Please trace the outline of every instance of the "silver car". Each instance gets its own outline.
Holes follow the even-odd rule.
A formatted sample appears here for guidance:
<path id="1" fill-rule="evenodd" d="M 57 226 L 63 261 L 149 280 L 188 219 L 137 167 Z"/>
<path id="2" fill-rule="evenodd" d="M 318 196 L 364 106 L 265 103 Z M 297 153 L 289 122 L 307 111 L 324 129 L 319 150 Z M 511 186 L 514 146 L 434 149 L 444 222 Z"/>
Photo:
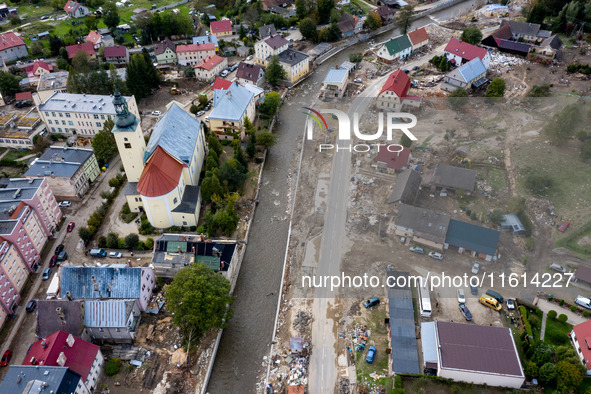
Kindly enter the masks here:
<path id="1" fill-rule="evenodd" d="M 478 262 L 474 262 L 472 269 L 472 274 L 478 274 L 480 265 Z"/>

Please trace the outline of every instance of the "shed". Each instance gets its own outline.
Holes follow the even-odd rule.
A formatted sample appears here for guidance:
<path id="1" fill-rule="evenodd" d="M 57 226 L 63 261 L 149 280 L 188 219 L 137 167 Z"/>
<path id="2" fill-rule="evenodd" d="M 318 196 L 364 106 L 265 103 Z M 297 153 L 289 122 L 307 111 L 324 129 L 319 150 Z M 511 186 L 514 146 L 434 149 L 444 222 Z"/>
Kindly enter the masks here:
<path id="1" fill-rule="evenodd" d="M 507 214 L 503 216 L 503 221 L 500 225 L 503 230 L 507 230 L 511 231 L 515 234 L 521 235 L 525 233 L 525 228 L 520 220 L 517 215 L 513 214 Z"/>

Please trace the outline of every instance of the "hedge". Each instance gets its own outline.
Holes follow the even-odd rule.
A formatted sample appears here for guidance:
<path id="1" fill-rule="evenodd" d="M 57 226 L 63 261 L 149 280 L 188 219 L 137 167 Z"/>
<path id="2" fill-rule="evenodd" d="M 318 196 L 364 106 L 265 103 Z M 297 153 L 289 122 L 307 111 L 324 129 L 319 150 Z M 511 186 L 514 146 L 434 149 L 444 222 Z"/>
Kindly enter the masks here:
<path id="1" fill-rule="evenodd" d="M 557 312 L 554 310 L 550 310 L 548 313 L 548 318 L 552 319 L 556 319 L 557 315 Z"/>
<path id="2" fill-rule="evenodd" d="M 525 307 L 520 305 L 519 309 L 524 323 L 525 330 L 528 336 L 528 341 L 532 346 L 534 341 L 533 332 L 531 325 L 527 317 L 527 311 Z"/>
<path id="3" fill-rule="evenodd" d="M 394 388 L 402 388 L 402 377 L 400 375 L 396 375 L 394 379 Z"/>

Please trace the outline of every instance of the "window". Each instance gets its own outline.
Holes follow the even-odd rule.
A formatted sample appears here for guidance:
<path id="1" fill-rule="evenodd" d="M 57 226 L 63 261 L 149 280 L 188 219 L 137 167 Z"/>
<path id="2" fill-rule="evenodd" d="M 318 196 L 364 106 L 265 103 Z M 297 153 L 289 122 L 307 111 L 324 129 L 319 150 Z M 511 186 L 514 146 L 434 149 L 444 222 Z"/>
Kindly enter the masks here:
<path id="1" fill-rule="evenodd" d="M 74 126 L 73 121 L 68 121 L 68 125 L 73 126 L 73 124 Z"/>
<path id="2" fill-rule="evenodd" d="M 127 143 L 128 139 L 127 137 L 126 137 L 124 137 L 124 141 L 126 141 Z"/>
<path id="3" fill-rule="evenodd" d="M 131 144 L 129 143 L 124 143 L 124 147 L 127 149 L 131 149 Z"/>
<path id="4" fill-rule="evenodd" d="M 104 332 L 104 329 L 103 328 L 99 328 L 99 332 Z"/>
<path id="5" fill-rule="evenodd" d="M 70 113 L 65 113 L 65 115 L 68 119 L 69 118 L 71 117 Z"/>
<path id="6" fill-rule="evenodd" d="M 58 128 L 58 132 L 61 133 L 62 132 L 62 128 Z"/>
<path id="7" fill-rule="evenodd" d="M 101 119 L 103 119 L 104 121 L 105 117 L 104 115 L 103 115 L 101 115 Z"/>
<path id="8" fill-rule="evenodd" d="M 59 112 L 59 116 L 62 117 L 64 116 L 62 112 Z"/>
<path id="9" fill-rule="evenodd" d="M 66 125 L 66 121 L 64 120 L 60 121 L 62 122 L 62 125 Z"/>
<path id="10" fill-rule="evenodd" d="M 173 204 L 177 204 L 178 200 L 176 197 L 173 199 Z"/>
<path id="11" fill-rule="evenodd" d="M 94 115 L 94 119 L 99 119 L 99 118 L 98 114 L 94 114 L 93 117 Z"/>
<path id="12" fill-rule="evenodd" d="M 56 117 L 56 113 L 54 112 L 51 113 L 53 117 Z"/>
<path id="13" fill-rule="evenodd" d="M 50 118 L 48 121 L 49 124 L 52 124 L 52 120 Z"/>
<path id="14" fill-rule="evenodd" d="M 103 126 L 102 125 L 101 122 L 96 122 L 96 126 L 99 127 Z"/>

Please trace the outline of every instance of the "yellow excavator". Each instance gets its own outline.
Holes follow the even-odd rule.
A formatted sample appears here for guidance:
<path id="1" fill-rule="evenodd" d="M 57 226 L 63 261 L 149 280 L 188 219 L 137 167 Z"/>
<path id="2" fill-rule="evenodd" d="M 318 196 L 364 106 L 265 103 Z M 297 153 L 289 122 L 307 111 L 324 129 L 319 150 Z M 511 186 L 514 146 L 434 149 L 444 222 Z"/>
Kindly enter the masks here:
<path id="1" fill-rule="evenodd" d="M 455 156 L 451 161 L 452 164 L 459 164 L 471 166 L 471 160 L 468 158 L 467 157 Z"/>

